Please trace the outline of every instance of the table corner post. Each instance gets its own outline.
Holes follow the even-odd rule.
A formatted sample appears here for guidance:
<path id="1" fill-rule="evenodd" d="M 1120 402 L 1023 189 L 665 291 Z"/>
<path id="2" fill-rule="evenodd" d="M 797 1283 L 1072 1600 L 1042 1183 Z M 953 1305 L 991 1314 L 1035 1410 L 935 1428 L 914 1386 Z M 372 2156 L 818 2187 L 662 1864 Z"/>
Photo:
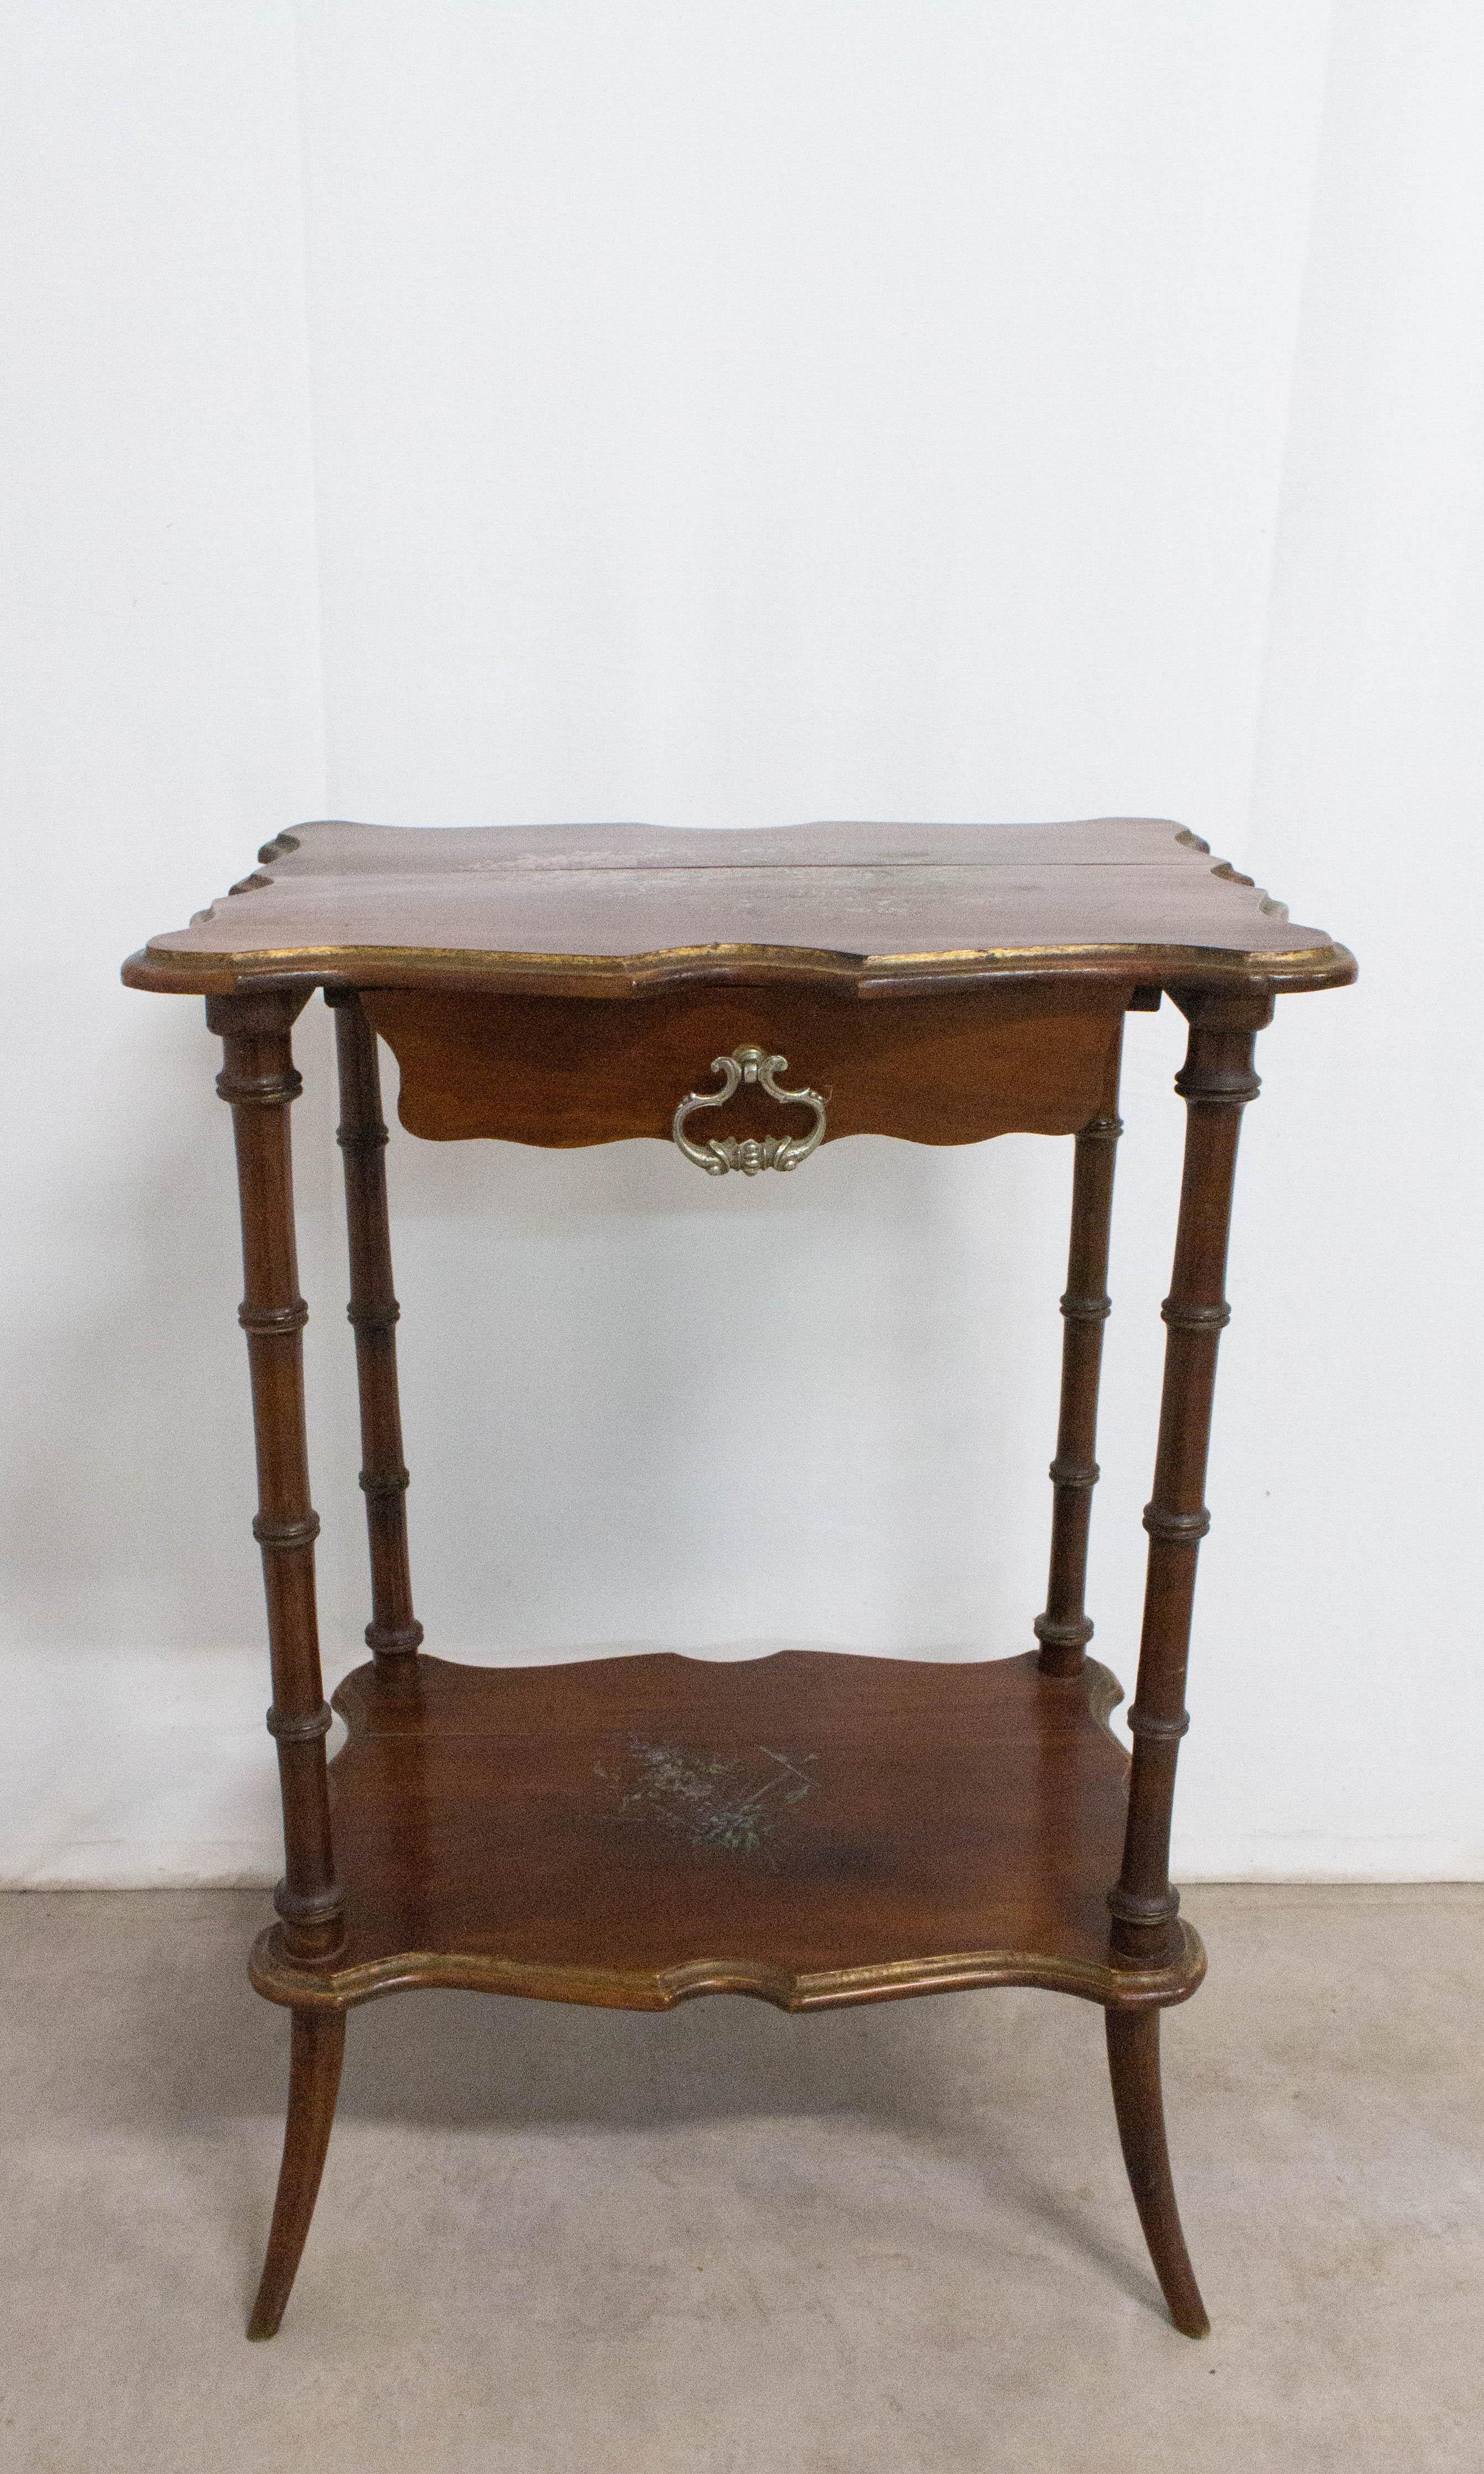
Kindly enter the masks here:
<path id="1" fill-rule="evenodd" d="M 1180 1953 L 1179 1895 L 1168 1878 L 1171 1821 L 1179 1744 L 1189 1725 L 1184 1697 L 1199 1547 L 1210 1522 L 1204 1497 L 1219 1340 L 1229 1316 L 1225 1281 L 1236 1156 L 1243 1107 L 1259 1093 L 1253 1058 L 1256 1032 L 1272 1019 L 1273 998 L 1268 990 L 1192 986 L 1170 990 L 1189 1025 L 1187 1055 L 1175 1085 L 1187 1109 L 1180 1211 L 1170 1293 L 1160 1310 L 1167 1333 L 1154 1492 L 1143 1518 L 1150 1541 L 1136 1690 L 1127 1717 L 1134 1747 L 1120 1880 L 1109 1892 L 1112 1956 L 1123 1967 L 1150 1969 L 1168 1963 Z"/>
<path id="2" fill-rule="evenodd" d="M 1112 1308 L 1107 1291 L 1116 1146 L 1123 1129 L 1118 1108 L 1122 1048 L 1122 1017 L 1115 1027 L 1099 1110 L 1076 1135 L 1066 1291 L 1060 1300 L 1063 1328 L 1059 1413 L 1056 1455 L 1048 1471 L 1055 1491 L 1046 1610 L 1032 1624 L 1039 1644 L 1039 1671 L 1059 1677 L 1080 1674 L 1095 1626 L 1085 1613 L 1085 1586 L 1092 1492 L 1101 1474 L 1095 1457 L 1104 1326 Z"/>
<path id="3" fill-rule="evenodd" d="M 299 1289 L 288 1108 L 304 1087 L 292 1060 L 292 1026 L 307 998 L 298 988 L 244 991 L 207 999 L 207 1027 L 223 1040 L 224 1064 L 216 1089 L 232 1109 L 241 1215 L 245 1294 L 238 1317 L 248 1341 L 260 1508 L 253 1525 L 262 1555 L 274 1701 L 266 1721 L 278 1746 L 286 1871 L 274 1895 L 286 1956 L 301 1966 L 331 1964 L 344 1941 L 342 1899 L 333 1869 L 325 1743 L 332 1717 L 324 1698 L 315 1599 L 314 1542 L 320 1527 L 309 1494 L 302 1339 L 308 1313 Z"/>
<path id="4" fill-rule="evenodd" d="M 359 1482 L 365 1499 L 372 1592 L 372 1619 L 364 1635 L 381 1675 L 409 1672 L 425 1635 L 413 1609 L 406 1518 L 407 1469 L 403 1462 L 396 1340 L 400 1307 L 394 1291 L 385 1167 L 388 1134 L 382 1108 L 376 1032 L 356 989 L 326 989 L 326 1002 L 334 1010 L 340 1107 L 337 1140 L 343 1154 L 350 1271 L 348 1318 L 354 1329 L 363 1463 Z"/>

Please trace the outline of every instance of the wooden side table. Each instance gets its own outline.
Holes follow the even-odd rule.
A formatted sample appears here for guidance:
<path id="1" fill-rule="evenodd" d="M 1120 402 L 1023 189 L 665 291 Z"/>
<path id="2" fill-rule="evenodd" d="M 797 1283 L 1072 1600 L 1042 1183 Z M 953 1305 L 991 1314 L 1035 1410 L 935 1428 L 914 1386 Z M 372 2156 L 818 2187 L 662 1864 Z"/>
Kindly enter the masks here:
<path id="1" fill-rule="evenodd" d="M 1206 2331 L 1170 2182 L 1159 2081 L 1158 2014 L 1196 1990 L 1205 1962 L 1167 1872 L 1217 1346 L 1240 1110 L 1257 1093 L 1253 1046 L 1279 993 L 1345 985 L 1355 964 L 1171 823 L 1117 818 L 1055 827 L 821 825 L 745 833 L 610 827 L 413 831 L 322 822 L 280 835 L 232 894 L 125 963 L 130 986 L 205 995 L 235 1125 L 262 1549 L 287 1864 L 251 1977 L 293 2017 L 283 2167 L 252 2337 L 278 2329 L 308 2229 L 334 2112 L 348 2008 L 390 1990 L 436 1984 L 656 2010 L 701 1992 L 750 1992 L 792 2011 L 994 1983 L 1055 1987 L 1102 2004 L 1122 2148 L 1152 2257 L 1177 2327 Z M 572 1147 L 642 1135 L 673 1142 L 702 1174 L 797 1173 L 820 1142 L 862 1131 L 951 1145 L 1016 1129 L 1076 1137 L 1048 1601 L 1028 1655 L 965 1665 L 790 1652 L 735 1664 L 665 1655 L 494 1671 L 426 1656 L 410 1592 L 377 1037 L 398 1057 L 401 1122 L 416 1135 Z M 1131 1761 L 1105 1723 L 1122 1690 L 1088 1655 L 1083 1597 L 1124 1014 L 1156 1007 L 1167 993 L 1188 1020 L 1185 1155 L 1167 1333 Z M 292 1024 L 317 986 L 335 1011 L 371 1574 L 373 1656 L 336 1692 L 350 1739 L 329 1765 L 317 1633 L 289 1133 Z"/>

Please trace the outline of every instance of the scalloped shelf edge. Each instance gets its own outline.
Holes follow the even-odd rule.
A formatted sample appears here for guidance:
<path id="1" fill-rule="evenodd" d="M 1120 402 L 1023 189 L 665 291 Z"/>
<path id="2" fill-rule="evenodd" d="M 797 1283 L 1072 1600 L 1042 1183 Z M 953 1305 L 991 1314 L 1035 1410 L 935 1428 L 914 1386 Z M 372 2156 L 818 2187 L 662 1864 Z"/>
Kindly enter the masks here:
<path id="1" fill-rule="evenodd" d="M 704 1994 L 746 1994 L 792 2014 L 937 1992 L 1016 1986 L 1060 1991 L 1120 2010 L 1171 2006 L 1191 1997 L 1206 1974 L 1205 1952 L 1192 1925 L 1180 1918 L 1181 1955 L 1159 1970 L 1141 1971 L 1024 1953 L 984 1951 L 800 1975 L 757 1959 L 704 1957 L 653 1974 L 572 1967 L 474 1953 L 403 1952 L 338 1971 L 301 1969 L 283 1956 L 278 1925 L 266 1928 L 254 1944 L 248 1973 L 256 1992 L 279 2004 L 342 2009 L 406 1989 L 461 1989 L 614 2008 L 665 2012 Z"/>

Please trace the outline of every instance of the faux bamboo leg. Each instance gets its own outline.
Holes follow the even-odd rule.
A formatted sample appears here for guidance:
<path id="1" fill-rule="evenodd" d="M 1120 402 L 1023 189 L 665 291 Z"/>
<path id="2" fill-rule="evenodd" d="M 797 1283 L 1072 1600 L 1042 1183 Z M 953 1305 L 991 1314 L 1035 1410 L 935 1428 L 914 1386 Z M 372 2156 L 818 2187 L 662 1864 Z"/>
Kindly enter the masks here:
<path id="1" fill-rule="evenodd" d="M 1047 1606 L 1033 1627 L 1041 1644 L 1038 1665 L 1048 1675 L 1073 1675 L 1081 1671 L 1094 1628 L 1083 1608 L 1092 1491 L 1100 1475 L 1095 1451 L 1104 1324 L 1110 1311 L 1107 1281 L 1116 1144 L 1123 1128 L 1117 1113 L 1121 1031 L 1098 1113 L 1076 1139 L 1067 1287 L 1059 1304 L 1064 1322 L 1058 1451 L 1049 1471 L 1055 1490 Z"/>
<path id="2" fill-rule="evenodd" d="M 1176 2327 L 1191 2339 L 1208 2334 L 1209 2323 L 1186 2249 L 1170 2171 L 1163 2113 L 1159 2060 L 1160 2012 L 1156 2008 L 1106 2012 L 1110 2080 L 1124 2158 L 1150 2255 Z"/>
<path id="3" fill-rule="evenodd" d="M 265 2263 L 247 2333 L 255 2341 L 273 2337 L 279 2328 L 296 2274 L 314 2210 L 332 2124 L 343 2061 L 346 2015 L 343 2009 L 300 2008 L 293 2009 L 289 2097 L 282 2159 Z"/>
<path id="4" fill-rule="evenodd" d="M 1183 1702 L 1199 1544 L 1210 1525 L 1204 1493 L 1219 1334 L 1230 1316 L 1224 1291 L 1232 1187 L 1242 1108 L 1260 1087 L 1252 1064 L 1255 1032 L 1271 1018 L 1272 1001 L 1186 991 L 1176 996 L 1190 1023 L 1187 1057 L 1175 1085 L 1187 1106 L 1183 1176 L 1171 1293 L 1161 1310 L 1168 1330 L 1154 1494 L 1143 1517 L 1150 1543 L 1136 1693 L 1127 1718 L 1134 1740 L 1122 1872 L 1110 1898 L 1113 1957 L 1131 1967 L 1157 1966 L 1177 1954 L 1180 1946 L 1179 1897 L 1168 1878 L 1171 1813 L 1179 1741 L 1189 1724 Z"/>
<path id="5" fill-rule="evenodd" d="M 313 1547 L 320 1524 L 309 1501 L 301 1337 L 308 1311 L 299 1294 L 288 1110 L 303 1086 L 291 1060 L 291 1027 L 304 1000 L 294 994 L 263 992 L 207 999 L 207 1024 L 223 1037 L 225 1064 L 216 1086 L 234 1113 L 246 1295 L 239 1315 L 249 1344 L 260 1509 L 254 1523 L 263 1564 L 274 1697 L 267 1723 L 277 1741 L 284 1828 L 285 1876 L 274 1895 L 285 1955 L 301 1965 L 323 1965 L 332 1960 L 343 1940 L 342 1903 L 333 1873 L 324 1740 L 332 1719 L 324 1699 L 316 1619 Z"/>
<path id="6" fill-rule="evenodd" d="M 423 1628 L 413 1613 L 405 1515 L 408 1473 L 403 1463 L 396 1352 L 396 1325 L 401 1312 L 393 1289 L 384 1161 L 387 1131 L 382 1115 L 376 1037 L 354 990 L 326 992 L 334 1010 L 342 1113 L 338 1140 L 343 1152 L 349 1242 L 351 1298 L 347 1313 L 355 1332 L 363 1465 L 359 1483 L 365 1492 L 374 1616 L 364 1635 L 381 1672 L 404 1671 L 423 1640 Z"/>

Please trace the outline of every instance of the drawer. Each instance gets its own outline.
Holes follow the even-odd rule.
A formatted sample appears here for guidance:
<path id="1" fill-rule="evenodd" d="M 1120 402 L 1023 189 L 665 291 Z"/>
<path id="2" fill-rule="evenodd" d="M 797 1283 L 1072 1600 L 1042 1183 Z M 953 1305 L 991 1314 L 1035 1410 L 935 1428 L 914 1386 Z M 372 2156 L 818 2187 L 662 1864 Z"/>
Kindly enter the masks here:
<path id="1" fill-rule="evenodd" d="M 868 999 L 816 989 L 724 985 L 620 1000 L 370 987 L 361 993 L 366 1012 L 401 1066 L 400 1120 L 411 1132 L 436 1141 L 494 1137 L 548 1147 L 577 1147 L 636 1137 L 670 1138 L 677 1106 L 691 1095 L 713 1095 L 726 1086 L 716 1062 L 742 1049 L 788 1060 L 769 1079 L 785 1089 L 809 1089 L 824 1105 L 823 1140 L 868 1132 L 937 1145 L 974 1142 L 1011 1130 L 1073 1134 L 1105 1105 L 1114 1108 L 1121 1017 L 1131 991 L 1093 982 L 1008 985 L 981 982 L 958 992 Z M 742 1072 L 723 1106 L 692 1113 L 687 1137 L 703 1151 L 716 1138 L 763 1143 L 768 1135 L 807 1140 L 820 1121 L 813 1104 L 785 1104 Z"/>

